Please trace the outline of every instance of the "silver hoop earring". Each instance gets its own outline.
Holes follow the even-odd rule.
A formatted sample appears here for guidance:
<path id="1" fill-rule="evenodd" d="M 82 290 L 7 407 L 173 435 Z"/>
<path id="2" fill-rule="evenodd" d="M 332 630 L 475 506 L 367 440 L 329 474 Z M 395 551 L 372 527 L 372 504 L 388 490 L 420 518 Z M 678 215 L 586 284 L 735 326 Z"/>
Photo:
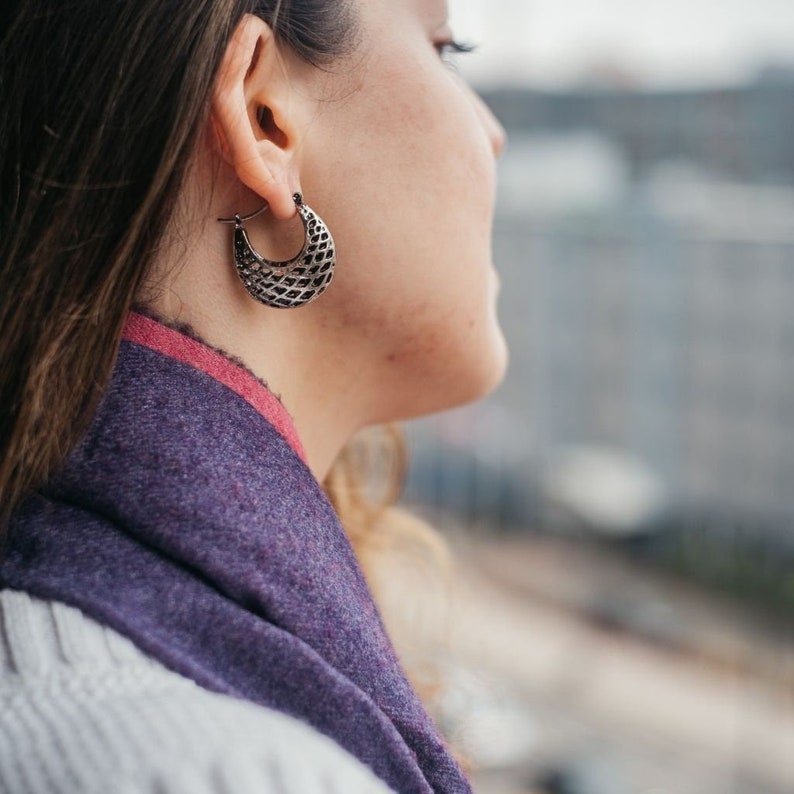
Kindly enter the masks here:
<path id="1" fill-rule="evenodd" d="M 234 223 L 233 254 L 235 266 L 243 285 L 252 297 L 263 304 L 279 308 L 292 308 L 304 305 L 314 300 L 327 289 L 333 278 L 336 259 L 333 239 L 325 223 L 303 200 L 301 192 L 296 192 L 292 197 L 297 207 L 304 229 L 305 240 L 301 251 L 290 259 L 282 261 L 272 261 L 260 255 L 251 244 L 243 224 L 266 209 L 268 204 L 246 216 L 235 215 L 231 218 L 217 218 L 221 223 Z"/>

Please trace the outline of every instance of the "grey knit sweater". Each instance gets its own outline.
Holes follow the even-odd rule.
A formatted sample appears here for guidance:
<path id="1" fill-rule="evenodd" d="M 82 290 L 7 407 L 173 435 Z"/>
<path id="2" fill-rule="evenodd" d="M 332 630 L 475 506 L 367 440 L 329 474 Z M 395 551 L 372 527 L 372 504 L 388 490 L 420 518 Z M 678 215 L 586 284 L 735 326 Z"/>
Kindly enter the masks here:
<path id="1" fill-rule="evenodd" d="M 255 703 L 204 689 L 143 652 L 126 637 L 65 603 L 40 599 L 24 591 L 0 588 L 0 791 L 4 794 L 142 794 L 386 794 L 393 793 L 370 769 L 329 738 L 302 721 Z"/>

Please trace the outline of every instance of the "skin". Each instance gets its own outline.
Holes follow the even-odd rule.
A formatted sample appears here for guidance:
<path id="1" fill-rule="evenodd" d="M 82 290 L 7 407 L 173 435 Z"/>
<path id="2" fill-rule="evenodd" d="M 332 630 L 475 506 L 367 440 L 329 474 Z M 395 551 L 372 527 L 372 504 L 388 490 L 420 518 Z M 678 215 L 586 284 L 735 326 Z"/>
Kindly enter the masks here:
<path id="1" fill-rule="evenodd" d="M 191 323 L 205 339 L 240 357 L 282 400 L 294 420 L 314 474 L 321 482 L 349 437 L 364 426 L 437 412 L 481 399 L 503 380 L 509 355 L 496 312 L 499 278 L 492 264 L 491 241 L 497 158 L 506 144 L 505 129 L 437 49 L 452 37 L 443 0 L 358 0 L 362 36 L 356 53 L 324 72 L 277 48 L 269 25 L 253 15 L 244 16 L 229 44 L 213 92 L 210 117 L 184 188 L 172 232 L 152 271 L 144 300 L 166 317 Z M 245 225 L 255 248 L 270 259 L 286 259 L 301 249 L 304 233 L 291 196 L 297 190 L 327 224 L 334 238 L 337 255 L 334 281 L 315 301 L 293 310 L 264 306 L 247 295 L 230 257 L 232 227 L 215 219 L 249 213 L 268 203 L 269 209 Z"/>

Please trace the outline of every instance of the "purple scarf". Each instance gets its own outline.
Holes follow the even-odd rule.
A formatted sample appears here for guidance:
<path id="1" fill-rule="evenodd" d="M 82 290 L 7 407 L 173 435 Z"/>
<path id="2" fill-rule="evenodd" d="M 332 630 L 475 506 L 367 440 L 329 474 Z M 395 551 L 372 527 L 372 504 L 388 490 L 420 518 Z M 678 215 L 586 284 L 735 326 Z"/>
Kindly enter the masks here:
<path id="1" fill-rule="evenodd" d="M 162 663 L 208 689 L 254 701 L 303 719 L 354 754 L 397 792 L 471 792 L 471 786 L 405 676 L 347 536 L 327 496 L 308 467 L 290 415 L 277 396 L 239 360 L 199 339 L 189 326 L 171 324 L 142 311 L 130 311 L 112 378 L 89 428 L 60 471 L 14 512 L 0 569 L 1 585 L 75 605 L 93 618 L 121 632 Z"/>

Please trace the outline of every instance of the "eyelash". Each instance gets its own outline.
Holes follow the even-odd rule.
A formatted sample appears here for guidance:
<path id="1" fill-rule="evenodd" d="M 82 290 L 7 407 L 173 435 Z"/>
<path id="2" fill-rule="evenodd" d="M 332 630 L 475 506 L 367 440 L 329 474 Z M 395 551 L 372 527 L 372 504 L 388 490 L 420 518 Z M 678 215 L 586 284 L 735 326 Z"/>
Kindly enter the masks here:
<path id="1" fill-rule="evenodd" d="M 447 52 L 458 53 L 468 53 L 477 49 L 478 45 L 474 43 L 460 41 L 454 39 L 446 41 L 440 42 L 434 44 L 442 60 L 449 64 L 453 68 L 457 67 L 455 63 L 446 59 L 444 56 Z"/>

